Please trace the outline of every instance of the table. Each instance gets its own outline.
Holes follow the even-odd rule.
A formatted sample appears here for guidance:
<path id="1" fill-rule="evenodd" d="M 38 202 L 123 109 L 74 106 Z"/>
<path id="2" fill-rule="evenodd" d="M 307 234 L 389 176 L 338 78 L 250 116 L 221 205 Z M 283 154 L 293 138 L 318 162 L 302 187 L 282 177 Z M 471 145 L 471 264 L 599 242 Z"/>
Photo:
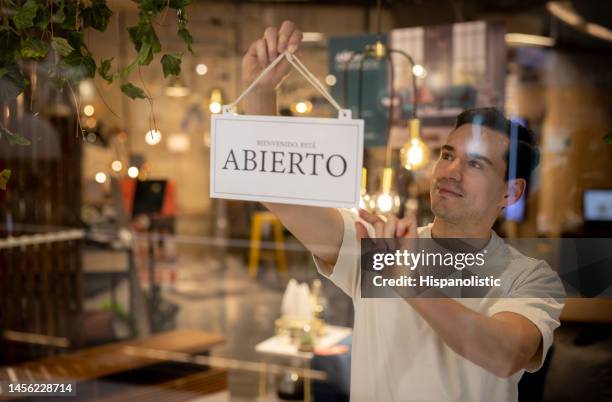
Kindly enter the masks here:
<path id="1" fill-rule="evenodd" d="M 255 347 L 255 351 L 264 357 L 275 357 L 289 359 L 294 364 L 298 364 L 306 369 L 310 368 L 311 359 L 315 356 L 314 352 L 307 352 L 299 351 L 297 346 L 293 345 L 288 335 L 276 335 L 259 343 Z M 345 338 L 353 333 L 351 328 L 345 327 L 326 325 L 324 335 L 316 340 L 315 349 L 321 349 L 330 347 L 336 345 Z M 304 378 L 304 400 L 308 402 L 312 400 L 311 389 L 311 382 L 309 378 Z M 267 392 L 266 387 L 267 384 L 266 373 L 260 373 L 260 397 L 264 398 Z"/>

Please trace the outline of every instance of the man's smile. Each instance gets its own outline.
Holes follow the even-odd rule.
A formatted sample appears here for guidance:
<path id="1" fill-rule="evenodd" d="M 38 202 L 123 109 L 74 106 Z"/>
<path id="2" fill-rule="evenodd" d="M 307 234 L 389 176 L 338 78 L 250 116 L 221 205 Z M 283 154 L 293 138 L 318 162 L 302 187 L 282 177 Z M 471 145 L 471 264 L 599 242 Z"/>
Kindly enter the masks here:
<path id="1" fill-rule="evenodd" d="M 436 185 L 436 189 L 439 194 L 443 196 L 456 197 L 463 197 L 463 194 L 459 191 L 450 187 L 451 186 L 439 185 L 440 184 Z"/>

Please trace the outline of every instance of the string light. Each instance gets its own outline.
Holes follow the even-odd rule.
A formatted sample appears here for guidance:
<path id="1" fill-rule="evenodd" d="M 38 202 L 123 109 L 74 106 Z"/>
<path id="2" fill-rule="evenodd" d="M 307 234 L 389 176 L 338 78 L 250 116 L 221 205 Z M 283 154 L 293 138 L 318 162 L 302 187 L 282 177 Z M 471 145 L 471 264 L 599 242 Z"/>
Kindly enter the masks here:
<path id="1" fill-rule="evenodd" d="M 133 166 L 132 166 L 128 168 L 127 172 L 129 177 L 134 178 L 138 177 L 139 173 L 139 169 L 137 167 Z"/>
<path id="2" fill-rule="evenodd" d="M 211 91 L 209 109 L 211 113 L 216 114 L 220 113 L 222 109 L 222 106 L 223 98 L 221 90 L 217 88 L 216 88 Z"/>
<path id="3" fill-rule="evenodd" d="M 95 176 L 95 181 L 100 184 L 101 184 L 105 183 L 107 178 L 105 173 L 101 172 L 97 172 Z"/>
<path id="4" fill-rule="evenodd" d="M 426 71 L 424 67 L 423 66 L 419 64 L 416 64 L 412 67 L 412 71 L 415 76 L 421 78 L 425 76 L 426 75 Z"/>
<path id="5" fill-rule="evenodd" d="M 395 214 L 399 211 L 400 205 L 400 198 L 392 189 L 393 169 L 388 167 L 383 170 L 381 193 L 376 194 L 373 201 L 376 212 L 383 214 Z"/>
<path id="6" fill-rule="evenodd" d="M 87 117 L 92 117 L 95 112 L 95 110 L 93 106 L 89 104 L 85 106 L 84 105 L 83 112 Z"/>
<path id="7" fill-rule="evenodd" d="M 416 118 L 410 119 L 410 140 L 400 149 L 400 161 L 403 167 L 408 170 L 416 170 L 422 168 L 429 162 L 430 156 L 430 151 L 427 145 L 425 144 L 420 135 L 420 120 Z"/>
<path id="8" fill-rule="evenodd" d="M 149 130 L 145 135 L 145 140 L 147 144 L 152 146 L 160 143 L 162 139 L 162 135 L 160 131 L 156 130 Z"/>
<path id="9" fill-rule="evenodd" d="M 201 63 L 197 65 L 195 70 L 197 74 L 202 76 L 206 74 L 208 72 L 208 68 L 206 65 L 206 64 Z"/>

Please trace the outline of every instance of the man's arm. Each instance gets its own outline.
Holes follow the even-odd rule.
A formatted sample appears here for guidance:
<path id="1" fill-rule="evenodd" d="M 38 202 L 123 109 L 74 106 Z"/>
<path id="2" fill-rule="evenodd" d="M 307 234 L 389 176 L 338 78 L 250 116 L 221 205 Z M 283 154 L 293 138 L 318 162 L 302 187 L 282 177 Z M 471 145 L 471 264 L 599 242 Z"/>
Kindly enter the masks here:
<path id="1" fill-rule="evenodd" d="M 500 377 L 509 377 L 518 371 L 527 367 L 530 362 L 538 352 L 542 343 L 542 337 L 537 327 L 528 319 L 522 315 L 510 312 L 500 312 L 490 317 L 476 312 L 451 299 L 436 299 L 415 298 L 406 300 L 421 316 L 444 341 L 454 351 L 474 363 Z"/>
<path id="2" fill-rule="evenodd" d="M 263 203 L 263 205 L 276 215 L 287 229 L 314 255 L 327 264 L 330 273 L 334 266 L 341 246 L 344 228 L 342 218 L 338 209 L 301 206 L 272 203 Z M 244 89 L 281 53 L 287 50 L 295 52 L 298 48 L 302 38 L 302 33 L 291 21 L 284 21 L 280 28 L 270 27 L 265 30 L 263 37 L 253 42 L 250 46 L 242 61 L 242 80 Z M 248 115 L 276 115 L 277 111 L 275 88 L 281 83 L 289 72 L 290 65 L 285 59 L 264 77 L 245 99 L 245 110 Z"/>
<path id="3" fill-rule="evenodd" d="M 458 354 L 500 377 L 508 377 L 527 366 L 538 353 L 542 344 L 542 336 L 538 328 L 528 319 L 522 315 L 510 312 L 500 312 L 490 317 L 476 312 L 452 299 L 418 298 L 405 298 L 406 302 L 412 306 L 449 347 Z M 377 216 L 361 210 L 360 217 L 374 226 L 376 238 L 392 238 L 397 237 L 414 238 L 418 235 L 416 221 L 413 216 L 399 220 L 391 215 L 385 223 Z M 361 239 L 369 235 L 362 223 L 356 223 L 356 233 Z"/>

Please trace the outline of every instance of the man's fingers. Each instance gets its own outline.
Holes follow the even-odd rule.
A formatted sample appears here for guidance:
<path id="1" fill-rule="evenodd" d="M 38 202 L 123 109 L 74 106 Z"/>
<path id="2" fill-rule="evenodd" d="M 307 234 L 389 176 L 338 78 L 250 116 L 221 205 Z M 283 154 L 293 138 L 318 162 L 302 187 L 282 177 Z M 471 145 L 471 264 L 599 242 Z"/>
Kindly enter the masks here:
<path id="1" fill-rule="evenodd" d="M 387 238 L 394 238 L 398 222 L 398 218 L 392 215 L 387 218 L 387 222 L 384 225 L 383 230 L 382 237 Z"/>
<path id="2" fill-rule="evenodd" d="M 281 53 L 287 50 L 289 40 L 292 34 L 295 29 L 295 24 L 291 21 L 284 21 L 281 26 L 278 32 L 278 52 Z"/>
<path id="3" fill-rule="evenodd" d="M 295 29 L 291 35 L 289 39 L 288 46 L 287 50 L 292 53 L 296 52 L 302 40 L 303 36 L 302 31 L 298 29 Z"/>
<path id="4" fill-rule="evenodd" d="M 397 237 L 412 237 L 412 234 L 416 234 L 416 227 L 417 229 L 416 221 L 416 217 L 410 216 L 402 219 L 398 221 L 397 228 L 395 235 Z"/>
<path id="5" fill-rule="evenodd" d="M 261 67 L 264 68 L 267 66 L 268 62 L 267 47 L 265 41 L 262 39 L 260 39 L 255 42 L 255 47 L 258 61 Z"/>
<path id="6" fill-rule="evenodd" d="M 377 222 L 383 222 L 381 218 L 378 216 L 363 209 L 359 209 L 358 212 L 360 218 L 373 225 Z"/>
<path id="7" fill-rule="evenodd" d="M 401 235 L 398 234 L 398 237 L 410 238 L 414 238 L 418 237 L 418 228 L 416 215 L 410 214 L 401 220 L 403 226 L 405 227 Z"/>
<path id="8" fill-rule="evenodd" d="M 264 39 L 266 43 L 268 59 L 271 63 L 278 55 L 277 46 L 278 32 L 277 28 L 273 27 L 268 27 L 264 33 Z"/>
<path id="9" fill-rule="evenodd" d="M 381 221 L 378 221 L 373 224 L 375 231 L 375 238 L 383 238 L 384 236 L 383 237 L 385 223 Z"/>
<path id="10" fill-rule="evenodd" d="M 362 239 L 369 238 L 369 234 L 366 228 L 362 223 L 358 222 L 356 222 L 355 225 L 356 231 L 356 235 L 358 239 Z"/>

